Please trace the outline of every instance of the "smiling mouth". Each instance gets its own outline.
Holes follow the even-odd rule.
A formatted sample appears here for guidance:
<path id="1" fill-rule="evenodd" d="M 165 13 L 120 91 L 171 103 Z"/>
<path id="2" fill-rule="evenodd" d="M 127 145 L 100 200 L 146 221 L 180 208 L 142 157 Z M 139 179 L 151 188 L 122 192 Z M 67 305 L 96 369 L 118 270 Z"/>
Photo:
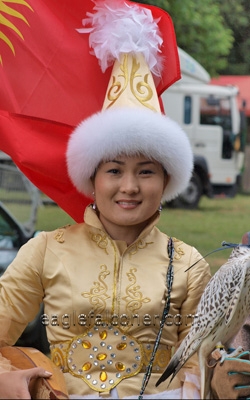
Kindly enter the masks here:
<path id="1" fill-rule="evenodd" d="M 116 203 L 121 206 L 124 207 L 130 208 L 138 206 L 140 203 L 141 205 L 141 201 L 126 201 L 122 200 L 124 201 L 117 201 Z"/>

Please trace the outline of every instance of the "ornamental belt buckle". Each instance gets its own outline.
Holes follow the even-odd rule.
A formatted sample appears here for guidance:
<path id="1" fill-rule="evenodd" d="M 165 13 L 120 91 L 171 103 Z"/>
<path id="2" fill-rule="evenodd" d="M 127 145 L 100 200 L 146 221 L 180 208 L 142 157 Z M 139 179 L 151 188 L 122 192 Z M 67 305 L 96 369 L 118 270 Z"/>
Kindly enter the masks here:
<path id="1" fill-rule="evenodd" d="M 66 362 L 70 373 L 74 376 L 82 379 L 94 390 L 100 392 L 108 392 L 118 384 L 121 380 L 138 374 L 142 368 L 143 362 L 143 347 L 136 339 L 131 336 L 126 334 L 115 326 L 110 325 L 104 327 L 94 326 L 85 333 L 75 337 L 71 341 L 66 352 Z"/>

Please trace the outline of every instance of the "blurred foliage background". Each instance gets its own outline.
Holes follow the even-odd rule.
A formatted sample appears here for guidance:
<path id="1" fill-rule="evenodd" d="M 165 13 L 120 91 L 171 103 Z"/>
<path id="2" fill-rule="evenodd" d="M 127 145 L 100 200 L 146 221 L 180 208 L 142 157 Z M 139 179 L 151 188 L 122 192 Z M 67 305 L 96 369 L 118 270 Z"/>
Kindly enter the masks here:
<path id="1" fill-rule="evenodd" d="M 137 1 L 139 3 L 144 3 L 158 6 L 168 12 L 171 16 L 174 23 L 177 38 L 178 46 L 195 58 L 208 71 L 213 78 L 219 74 L 226 75 L 248 75 L 250 70 L 250 0 L 149 0 Z"/>

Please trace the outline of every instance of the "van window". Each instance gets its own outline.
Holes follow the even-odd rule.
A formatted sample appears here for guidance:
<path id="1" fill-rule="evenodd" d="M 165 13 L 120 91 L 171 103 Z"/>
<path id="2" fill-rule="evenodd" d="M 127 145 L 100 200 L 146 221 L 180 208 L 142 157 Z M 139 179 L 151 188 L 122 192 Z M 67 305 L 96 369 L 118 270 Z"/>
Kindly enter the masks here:
<path id="1" fill-rule="evenodd" d="M 224 130 L 231 131 L 232 129 L 232 125 L 230 109 L 230 99 L 227 97 L 222 98 L 218 98 L 213 95 L 209 95 L 208 97 L 204 97 L 200 99 L 200 124 L 205 125 L 216 125 L 221 126 Z"/>
<path id="2" fill-rule="evenodd" d="M 191 124 L 191 118 L 192 104 L 192 100 L 191 96 L 185 96 L 184 99 L 184 123 L 187 124 Z"/>
<path id="3" fill-rule="evenodd" d="M 223 131 L 222 144 L 222 152 L 221 157 L 224 159 L 231 159 L 233 155 L 232 124 L 230 104 L 230 97 L 217 97 L 213 95 L 209 95 L 208 97 L 204 97 L 200 99 L 200 125 L 214 125 L 221 126 Z"/>

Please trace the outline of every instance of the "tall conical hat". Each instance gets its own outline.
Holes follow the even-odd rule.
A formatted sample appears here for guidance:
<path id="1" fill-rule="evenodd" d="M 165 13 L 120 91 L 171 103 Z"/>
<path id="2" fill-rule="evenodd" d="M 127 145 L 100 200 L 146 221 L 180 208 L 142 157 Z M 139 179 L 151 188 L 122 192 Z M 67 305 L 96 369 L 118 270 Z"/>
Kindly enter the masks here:
<path id="1" fill-rule="evenodd" d="M 71 135 L 67 150 L 67 162 L 69 175 L 76 189 L 90 197 L 93 190 L 92 177 L 101 161 L 112 158 L 120 154 L 142 154 L 154 159 L 161 163 L 169 176 L 170 180 L 163 194 L 163 200 L 172 200 L 185 189 L 190 179 L 193 167 L 193 157 L 191 148 L 188 138 L 179 125 L 169 118 L 162 114 L 155 85 L 155 81 L 161 78 L 162 69 L 167 67 L 167 60 L 162 59 L 161 54 L 162 37 L 158 27 L 157 21 L 153 19 L 151 11 L 121 0 L 95 1 L 95 13 L 88 15 L 88 19 L 84 20 L 83 24 L 91 24 L 91 28 L 83 28 L 81 32 L 90 34 L 90 44 L 96 57 L 98 58 L 103 71 L 113 63 L 113 68 L 101 111 L 84 120 Z"/>

